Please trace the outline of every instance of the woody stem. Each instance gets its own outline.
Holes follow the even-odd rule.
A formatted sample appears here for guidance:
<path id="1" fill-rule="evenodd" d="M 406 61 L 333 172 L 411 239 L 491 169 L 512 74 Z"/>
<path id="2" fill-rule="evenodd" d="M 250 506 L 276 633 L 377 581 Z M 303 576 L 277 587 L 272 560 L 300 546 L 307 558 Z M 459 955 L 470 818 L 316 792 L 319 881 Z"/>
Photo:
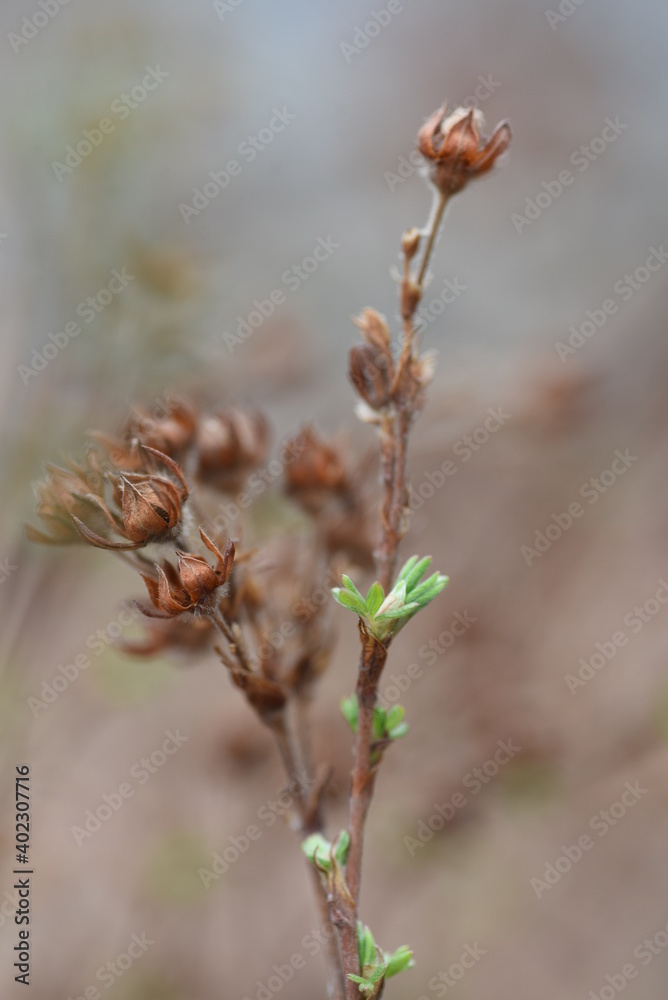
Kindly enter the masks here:
<path id="1" fill-rule="evenodd" d="M 346 882 L 352 898 L 355 921 L 358 913 L 365 824 L 374 792 L 376 767 L 371 760 L 374 709 L 377 701 L 379 680 L 387 657 L 388 648 L 366 632 L 362 632 L 362 650 L 357 685 L 358 714 L 349 811 L 349 832 L 351 840 L 346 873 Z M 403 400 L 396 397 L 381 417 L 381 469 L 383 493 L 380 507 L 381 539 L 374 554 L 379 581 L 386 593 L 390 590 L 394 576 L 399 545 L 405 531 L 407 477 L 407 453 L 410 428 L 419 407 L 411 398 Z M 414 285 L 411 278 L 410 261 L 406 254 L 401 294 L 403 325 L 402 348 L 392 389 L 399 389 L 402 376 L 413 357 L 415 332 L 414 317 L 420 300 L 424 282 L 448 201 L 447 195 L 438 192 L 429 222 L 427 241 Z M 346 973 L 359 973 L 357 958 L 345 948 Z M 346 985 L 348 998 L 357 996 L 349 981 Z"/>
<path id="2" fill-rule="evenodd" d="M 364 635 L 357 686 L 358 714 L 349 813 L 349 832 L 351 840 L 346 871 L 346 881 L 357 911 L 360 890 L 362 858 L 365 824 L 373 793 L 376 772 L 371 763 L 371 749 L 373 729 L 373 716 L 377 697 L 378 683 L 387 655 L 387 648 L 370 635 Z"/>
<path id="3" fill-rule="evenodd" d="M 326 959 L 328 975 L 327 993 L 330 1000 L 345 1000 L 344 972 L 336 934 L 332 924 L 327 894 L 318 871 L 309 863 L 310 873 L 317 905 L 323 924 L 323 934 L 326 938 Z M 281 760 L 288 779 L 303 778 L 305 774 L 305 767 L 295 734 L 292 729 L 286 713 L 284 710 L 278 721 L 272 728 Z M 308 804 L 303 786 L 299 786 L 296 798 L 300 820 L 299 835 L 302 837 L 313 831 L 308 812 Z"/>

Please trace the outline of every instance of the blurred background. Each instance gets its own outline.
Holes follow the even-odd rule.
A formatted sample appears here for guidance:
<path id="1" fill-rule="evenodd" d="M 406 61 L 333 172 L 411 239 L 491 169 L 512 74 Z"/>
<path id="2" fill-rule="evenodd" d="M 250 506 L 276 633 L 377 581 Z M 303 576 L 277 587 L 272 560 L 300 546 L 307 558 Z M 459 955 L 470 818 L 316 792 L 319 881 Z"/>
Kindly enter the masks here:
<path id="1" fill-rule="evenodd" d="M 13 980 L 13 768 L 32 766 L 33 991 L 44 1000 L 102 996 L 115 1000 L 193 1000 L 323 996 L 323 960 L 312 934 L 320 927 L 292 833 L 284 822 L 260 822 L 262 837 L 206 889 L 198 874 L 279 794 L 283 779 L 268 738 L 213 656 L 188 668 L 168 660 L 132 661 L 107 643 L 123 629 L 121 600 L 139 593 L 132 573 L 95 550 L 39 550 L 22 537 L 43 463 L 79 449 L 91 426 L 115 433 L 132 401 L 151 407 L 173 389 L 203 404 L 261 405 L 271 419 L 277 444 L 309 419 L 328 433 L 344 427 L 358 455 L 371 446 L 370 429 L 356 422 L 344 361 L 356 332 L 349 318 L 371 304 L 394 321 L 400 232 L 427 219 L 431 195 L 411 156 L 418 127 L 443 100 L 479 105 L 490 127 L 509 117 L 515 135 L 506 163 L 451 204 L 424 302 L 425 344 L 439 354 L 436 381 L 414 436 L 411 466 L 415 511 L 405 553 L 430 551 L 452 585 L 393 645 L 386 682 L 420 672 L 401 696 L 412 731 L 384 762 L 369 826 L 362 913 L 385 948 L 412 943 L 417 967 L 388 984 L 386 996 L 404 1000 L 450 995 L 479 1000 L 608 1000 L 627 986 L 636 1000 L 664 998 L 668 959 L 668 745 L 666 436 L 668 356 L 663 240 L 668 247 L 668 204 L 665 197 L 666 8 L 655 0 L 636 9 L 618 0 L 475 0 L 458 6 L 431 0 L 274 4 L 264 0 L 5 2 L 2 8 L 0 245 L 3 321 L 0 405 L 2 409 L 2 762 L 0 969 L 3 996 L 23 995 Z M 318 756 L 336 766 L 329 801 L 332 829 L 344 819 L 351 743 L 337 704 L 353 683 L 357 639 L 344 610 L 335 610 L 341 640 L 314 709 Z M 177 729 L 188 739 L 94 835 L 77 844 L 72 831 Z M 35 707 L 55 678 L 83 652 L 92 663 L 43 707 Z M 284 299 L 246 338 L 244 322 L 278 288 Z M 298 953 L 304 966 L 277 989 L 276 970 Z M 153 942 L 129 966 L 125 959 L 133 934 Z M 457 792 L 466 800 L 447 823 L 438 814 Z M 517 747 L 508 763 L 492 763 L 500 740 Z M 329 247 L 315 270 L 301 267 L 317 245 Z M 498 431 L 483 431 L 490 408 L 504 415 Z M 586 834 L 593 844 L 577 861 L 572 846 Z M 485 953 L 460 975 L 466 948 Z"/>

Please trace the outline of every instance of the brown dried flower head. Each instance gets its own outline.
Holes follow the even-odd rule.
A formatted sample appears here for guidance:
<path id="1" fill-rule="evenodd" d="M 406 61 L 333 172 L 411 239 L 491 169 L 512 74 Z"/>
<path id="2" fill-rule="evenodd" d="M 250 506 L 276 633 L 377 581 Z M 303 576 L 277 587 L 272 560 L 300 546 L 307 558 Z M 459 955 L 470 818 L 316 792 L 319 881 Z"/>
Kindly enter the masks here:
<path id="1" fill-rule="evenodd" d="M 141 445 L 146 445 L 177 460 L 184 457 L 194 438 L 197 426 L 197 412 L 192 403 L 180 397 L 172 397 L 163 413 L 159 415 L 140 405 L 134 406 L 121 439 L 98 431 L 90 431 L 90 436 L 105 449 L 111 463 L 118 469 L 137 471 L 142 469 L 146 461 L 141 451 Z"/>
<path id="2" fill-rule="evenodd" d="M 359 396 L 374 410 L 380 410 L 390 403 L 395 370 L 391 349 L 390 331 L 383 317 L 373 309 L 367 308 L 355 322 L 361 331 L 365 343 L 351 347 L 349 355 L 349 377 Z"/>
<path id="3" fill-rule="evenodd" d="M 155 564 L 155 574 L 142 573 L 150 598 L 158 613 L 142 607 L 142 611 L 150 617 L 174 617 L 185 612 L 211 614 L 215 609 L 217 598 L 216 591 L 226 583 L 231 573 L 235 552 L 234 543 L 229 539 L 223 553 L 200 527 L 200 536 L 204 544 L 216 557 L 217 565 L 213 569 L 204 557 L 178 551 L 178 569 L 167 560 L 161 564 Z"/>
<path id="4" fill-rule="evenodd" d="M 458 192 L 472 179 L 489 171 L 499 157 L 509 146 L 512 135 L 509 123 L 505 120 L 498 125 L 488 140 L 481 140 L 480 131 L 484 125 L 484 118 L 478 109 L 460 107 L 447 115 L 447 103 L 427 120 L 418 135 L 418 149 L 432 163 L 431 178 L 435 185 L 446 197 Z"/>
<path id="5" fill-rule="evenodd" d="M 286 453 L 295 457 L 285 465 L 285 480 L 286 492 L 295 498 L 306 509 L 313 512 L 319 511 L 333 495 L 344 495 L 349 489 L 348 474 L 340 449 L 326 442 L 310 427 L 306 427 L 286 445 Z"/>
<path id="6" fill-rule="evenodd" d="M 38 499 L 36 513 L 48 531 L 42 531 L 29 524 L 25 528 L 27 537 L 32 541 L 44 544 L 66 544 L 81 543 L 81 537 L 74 523 L 74 517 L 84 518 L 99 515 L 99 497 L 95 491 L 97 485 L 94 474 L 89 476 L 83 467 L 75 467 L 75 471 L 64 469 L 54 465 L 47 465 L 47 478 L 35 486 Z"/>
<path id="7" fill-rule="evenodd" d="M 197 432 L 196 443 L 198 454 L 198 477 L 223 488 L 233 489 L 241 483 L 248 472 L 266 459 L 269 446 L 269 429 L 265 417 L 259 412 L 245 412 L 234 409 L 227 409 L 212 416 L 201 418 Z"/>
<path id="8" fill-rule="evenodd" d="M 197 412 L 192 403 L 180 397 L 169 398 L 164 414 L 158 415 L 143 407 L 135 406 L 126 434 L 130 438 L 137 438 L 140 442 L 175 458 L 183 455 L 194 440 L 197 427 Z"/>
<path id="9" fill-rule="evenodd" d="M 148 472 L 135 472 L 107 477 L 114 487 L 115 510 L 108 506 L 102 498 L 96 498 L 97 506 L 106 519 L 108 527 L 125 540 L 117 541 L 99 533 L 77 516 L 72 517 L 73 523 L 84 540 L 99 548 L 122 550 L 137 549 L 151 542 L 173 540 L 178 536 L 183 505 L 189 494 L 188 485 L 178 464 L 168 456 L 146 445 L 142 445 L 140 450 L 173 475 L 175 482 L 163 476 Z"/>

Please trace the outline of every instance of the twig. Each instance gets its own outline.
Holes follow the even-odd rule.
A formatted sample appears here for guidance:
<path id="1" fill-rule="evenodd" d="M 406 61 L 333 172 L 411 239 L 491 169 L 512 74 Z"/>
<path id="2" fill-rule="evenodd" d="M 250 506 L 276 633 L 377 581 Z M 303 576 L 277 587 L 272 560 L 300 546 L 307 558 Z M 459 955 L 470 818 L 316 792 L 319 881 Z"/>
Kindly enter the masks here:
<path id="1" fill-rule="evenodd" d="M 328 975 L 328 996 L 333 1000 L 345 1000 L 346 990 L 342 959 L 333 925 L 329 901 L 319 873 L 315 867 L 309 863 L 314 892 L 323 925 L 327 927 L 326 959 Z M 272 729 L 288 780 L 304 773 L 303 761 L 284 711 Z M 300 821 L 299 834 L 302 838 L 313 831 L 313 817 L 309 815 L 309 805 L 304 789 L 300 786 L 296 799 Z"/>
<path id="2" fill-rule="evenodd" d="M 405 249 L 405 264 L 401 292 L 403 327 L 402 347 L 392 386 L 393 400 L 382 415 L 380 428 L 382 497 L 380 507 L 381 537 L 374 555 L 379 580 L 386 594 L 390 590 L 395 573 L 399 545 L 406 529 L 407 457 L 410 428 L 420 405 L 410 392 L 405 396 L 401 393 L 408 367 L 413 360 L 415 335 L 414 316 L 419 304 L 428 267 L 448 200 L 446 196 L 439 192 L 428 226 L 428 238 L 416 279 L 411 278 L 410 255 Z M 387 657 L 387 647 L 365 631 L 360 622 L 362 648 L 357 685 L 358 714 L 349 810 L 349 832 L 351 840 L 346 873 L 346 882 L 352 898 L 356 925 L 358 913 L 365 825 L 373 795 L 378 762 L 371 764 L 374 709 L 377 701 L 379 680 Z M 344 944 L 344 926 L 340 929 L 345 971 L 359 974 L 358 954 Z M 354 998 L 358 993 L 346 983 L 347 997 Z"/>
<path id="3" fill-rule="evenodd" d="M 420 289 L 422 289 L 432 252 L 435 246 L 436 240 L 448 201 L 448 197 L 441 192 L 437 190 L 435 205 L 429 225 L 429 230 L 428 241 L 424 253 L 422 263 L 419 270 L 416 283 Z"/>
<path id="4" fill-rule="evenodd" d="M 387 648 L 370 635 L 363 633 L 363 642 L 357 686 L 358 716 L 349 812 L 349 830 L 351 841 L 346 874 L 348 886 L 356 908 L 359 900 L 360 883 L 365 823 L 372 797 L 376 771 L 371 764 L 371 748 L 373 728 L 373 717 L 377 696 L 378 683 L 387 655 Z"/>

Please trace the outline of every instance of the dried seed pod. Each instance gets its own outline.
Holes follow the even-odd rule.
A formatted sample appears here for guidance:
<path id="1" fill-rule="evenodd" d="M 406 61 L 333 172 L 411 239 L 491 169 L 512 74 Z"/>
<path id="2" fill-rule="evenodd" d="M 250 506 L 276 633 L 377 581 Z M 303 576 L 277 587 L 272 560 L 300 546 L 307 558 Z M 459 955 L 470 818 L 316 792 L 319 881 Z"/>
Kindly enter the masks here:
<path id="1" fill-rule="evenodd" d="M 259 412 L 244 412 L 232 408 L 201 420 L 196 434 L 196 444 L 198 459 L 197 475 L 202 480 L 227 489 L 238 488 L 250 471 L 266 459 L 269 446 L 269 428 L 265 417 Z"/>
<path id="2" fill-rule="evenodd" d="M 391 389 L 393 377 L 393 367 L 388 366 L 386 354 L 369 344 L 359 344 L 352 347 L 349 353 L 349 378 L 361 399 L 369 405 L 373 410 L 377 411 L 387 406 L 391 400 Z"/>
<path id="3" fill-rule="evenodd" d="M 291 459 L 285 463 L 285 489 L 304 509 L 314 514 L 320 512 L 333 498 L 346 496 L 350 490 L 348 474 L 341 449 L 333 444 L 325 442 L 311 427 L 307 427 L 286 444 L 285 453 Z"/>
<path id="4" fill-rule="evenodd" d="M 180 468 L 170 457 L 146 445 L 142 445 L 139 450 L 145 457 L 146 463 L 163 465 L 164 470 L 172 475 L 173 479 L 150 472 L 135 472 L 118 475 L 109 475 L 108 480 L 113 485 L 114 505 L 108 504 L 100 497 L 97 502 L 99 509 L 106 519 L 109 528 L 125 540 L 117 541 L 92 529 L 81 517 L 73 516 L 74 525 L 83 539 L 96 547 L 108 549 L 125 550 L 140 548 L 150 542 L 172 540 L 178 537 L 183 505 L 189 494 L 188 485 Z"/>
<path id="5" fill-rule="evenodd" d="M 75 525 L 75 517 L 84 518 L 99 517 L 99 505 L 101 498 L 92 485 L 91 480 L 78 473 L 52 465 L 47 465 L 47 478 L 36 485 L 35 489 L 38 499 L 36 513 L 48 531 L 43 531 L 28 524 L 25 529 L 27 537 L 32 541 L 45 544 L 65 544 L 82 543 L 82 538 Z"/>
<path id="6" fill-rule="evenodd" d="M 488 140 L 481 139 L 480 131 L 484 124 L 482 113 L 477 109 L 460 107 L 448 115 L 446 103 L 427 120 L 418 135 L 418 149 L 432 163 L 431 178 L 436 187 L 447 197 L 458 192 L 472 179 L 489 171 L 499 157 L 509 146 L 512 136 L 510 125 L 507 121 L 501 122 Z"/>
<path id="7" fill-rule="evenodd" d="M 223 554 L 201 528 L 200 535 L 206 547 L 216 556 L 217 564 L 215 568 L 211 567 L 204 557 L 186 553 L 178 553 L 179 562 L 177 569 L 167 560 L 155 565 L 153 573 L 142 573 L 150 598 L 158 613 L 142 608 L 143 612 L 150 617 L 174 617 L 187 612 L 209 614 L 213 613 L 218 599 L 217 590 L 227 582 L 232 569 L 235 551 L 234 543 L 229 539 Z"/>

